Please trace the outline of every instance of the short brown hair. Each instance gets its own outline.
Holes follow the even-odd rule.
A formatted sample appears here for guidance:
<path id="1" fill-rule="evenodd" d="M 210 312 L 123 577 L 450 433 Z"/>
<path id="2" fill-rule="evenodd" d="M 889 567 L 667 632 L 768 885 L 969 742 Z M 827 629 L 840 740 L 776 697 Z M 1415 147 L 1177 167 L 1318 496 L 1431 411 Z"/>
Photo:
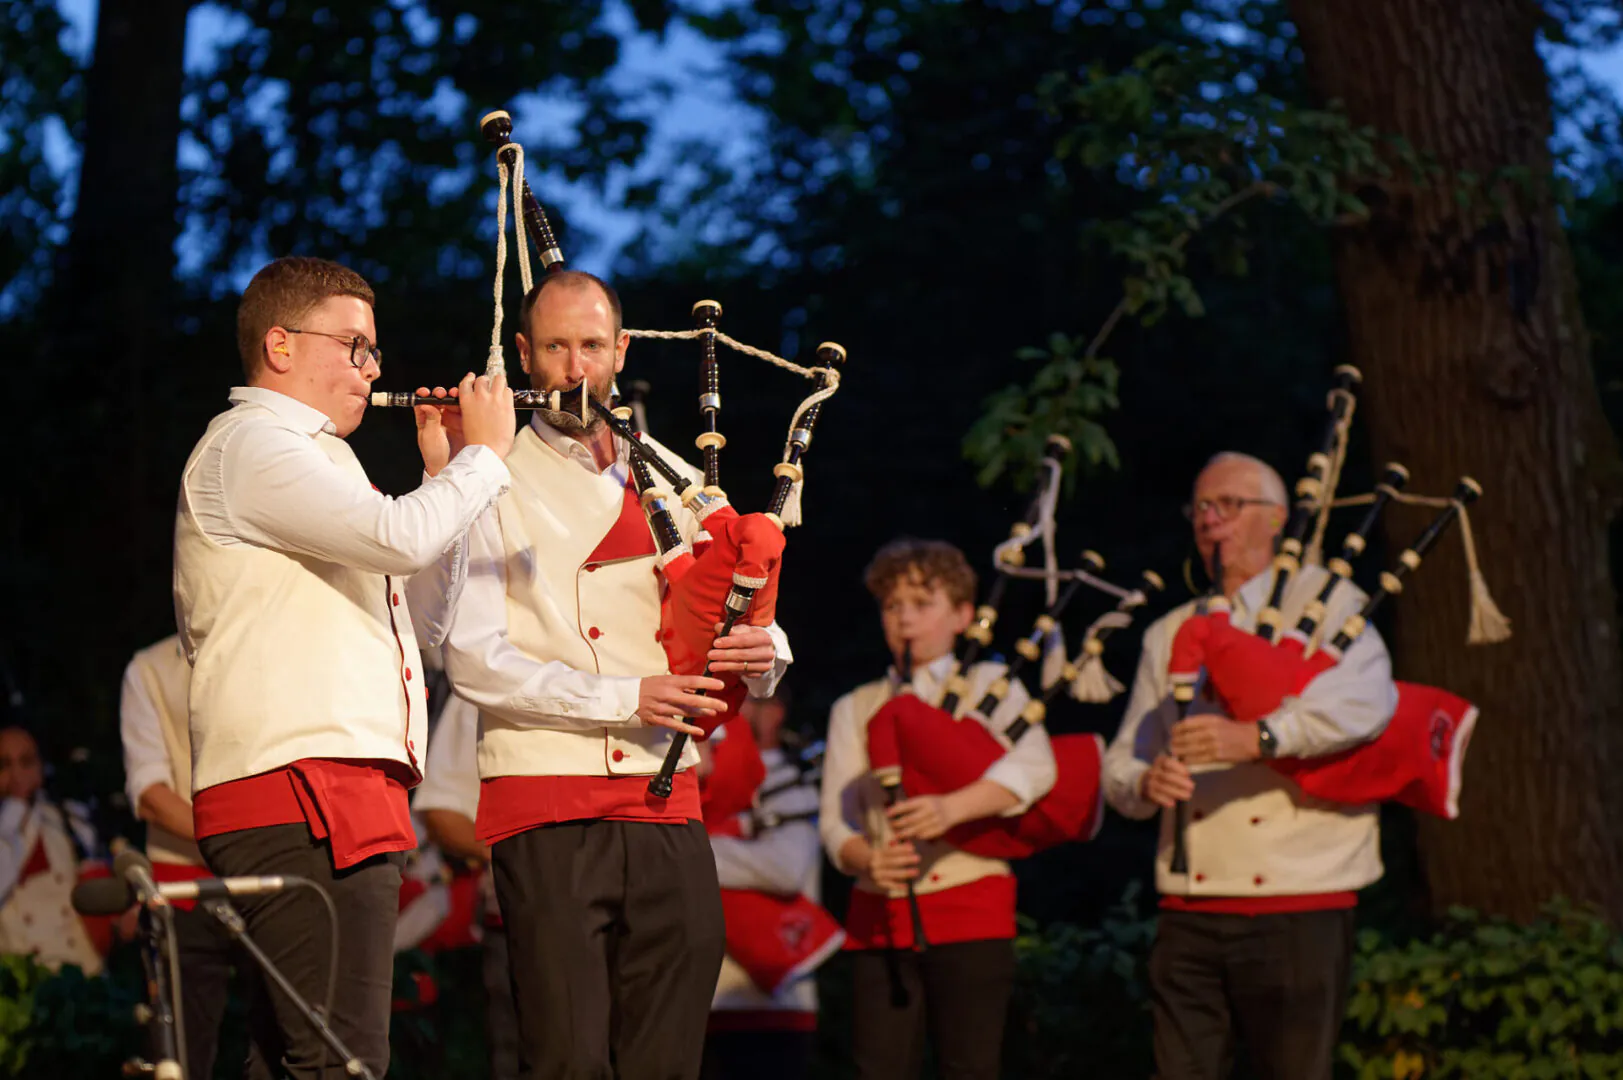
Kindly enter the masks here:
<path id="1" fill-rule="evenodd" d="M 333 296 L 354 296 L 375 307 L 375 298 L 372 288 L 359 274 L 335 262 L 318 258 L 292 256 L 275 260 L 257 272 L 241 296 L 237 316 L 238 345 L 245 375 L 251 382 L 263 364 L 263 345 L 265 336 L 272 327 L 294 325 L 315 306 Z"/>
<path id="2" fill-rule="evenodd" d="M 865 573 L 865 585 L 878 602 L 883 603 L 903 580 L 915 581 L 928 587 L 939 585 L 954 604 L 974 604 L 978 585 L 977 576 L 960 549 L 946 541 L 911 538 L 901 538 L 887 543 L 876 552 Z"/>
<path id="3" fill-rule="evenodd" d="M 521 324 L 526 335 L 531 335 L 531 315 L 545 288 L 597 286 L 603 293 L 612 312 L 615 338 L 619 336 L 623 323 L 621 302 L 615 289 L 602 279 L 586 271 L 571 269 L 548 272 L 535 283 L 523 299 L 521 306 Z"/>

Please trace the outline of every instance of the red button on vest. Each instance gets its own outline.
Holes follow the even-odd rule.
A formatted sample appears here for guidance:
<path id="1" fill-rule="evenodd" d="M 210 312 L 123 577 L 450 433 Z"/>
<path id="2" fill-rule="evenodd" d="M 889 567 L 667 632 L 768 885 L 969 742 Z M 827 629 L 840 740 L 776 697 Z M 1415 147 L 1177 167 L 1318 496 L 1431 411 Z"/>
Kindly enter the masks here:
<path id="1" fill-rule="evenodd" d="M 1203 811 L 1199 810 L 1195 810 L 1192 814 L 1192 818 L 1197 821 L 1202 820 L 1205 816 Z"/>
<path id="2" fill-rule="evenodd" d="M 600 635 L 600 629 L 594 626 L 588 629 L 588 636 L 592 639 L 597 639 Z"/>
<path id="3" fill-rule="evenodd" d="M 412 673 L 411 669 L 407 668 L 404 672 L 404 676 L 405 680 L 409 682 L 412 678 Z"/>
<path id="4" fill-rule="evenodd" d="M 1264 882 L 1264 878 L 1259 875 L 1254 877 L 1254 885 L 1261 886 Z"/>
<path id="5" fill-rule="evenodd" d="M 1195 882 L 1203 882 L 1205 879 L 1205 875 L 1202 873 L 1197 873 L 1195 876 Z"/>
<path id="6" fill-rule="evenodd" d="M 392 602 L 394 606 L 399 606 L 400 602 L 400 598 L 398 593 L 394 593 L 392 596 Z"/>
<path id="7" fill-rule="evenodd" d="M 612 752 L 612 759 L 617 762 L 621 761 L 624 757 L 624 751 L 617 749 Z"/>
<path id="8" fill-rule="evenodd" d="M 1252 825 L 1259 825 L 1262 819 L 1259 817 L 1253 817 L 1249 820 Z"/>

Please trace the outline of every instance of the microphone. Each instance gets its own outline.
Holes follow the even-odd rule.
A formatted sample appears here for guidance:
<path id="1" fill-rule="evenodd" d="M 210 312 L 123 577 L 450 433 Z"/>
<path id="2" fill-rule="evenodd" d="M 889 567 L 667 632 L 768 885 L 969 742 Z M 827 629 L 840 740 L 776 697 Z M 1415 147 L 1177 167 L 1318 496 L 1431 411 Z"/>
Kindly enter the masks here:
<path id="1" fill-rule="evenodd" d="M 291 876 L 206 878 L 188 881 L 159 883 L 152 879 L 149 860 L 139 852 L 130 851 L 119 856 L 114 863 L 115 877 L 94 879 L 81 882 L 73 888 L 71 902 L 75 910 L 83 915 L 100 916 L 121 914 L 137 902 L 156 907 L 175 900 L 208 900 L 275 892 L 301 883 L 303 879 Z"/>

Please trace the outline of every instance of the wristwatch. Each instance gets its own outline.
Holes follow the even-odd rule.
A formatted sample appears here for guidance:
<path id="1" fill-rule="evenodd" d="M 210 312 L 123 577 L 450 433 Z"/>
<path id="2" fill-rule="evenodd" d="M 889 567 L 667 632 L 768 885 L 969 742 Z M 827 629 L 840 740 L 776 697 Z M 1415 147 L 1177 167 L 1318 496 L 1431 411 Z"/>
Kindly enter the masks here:
<path id="1" fill-rule="evenodd" d="M 1256 724 L 1259 737 L 1259 750 L 1261 759 L 1272 759 L 1277 755 L 1278 746 L 1276 738 L 1265 720 L 1258 720 Z"/>

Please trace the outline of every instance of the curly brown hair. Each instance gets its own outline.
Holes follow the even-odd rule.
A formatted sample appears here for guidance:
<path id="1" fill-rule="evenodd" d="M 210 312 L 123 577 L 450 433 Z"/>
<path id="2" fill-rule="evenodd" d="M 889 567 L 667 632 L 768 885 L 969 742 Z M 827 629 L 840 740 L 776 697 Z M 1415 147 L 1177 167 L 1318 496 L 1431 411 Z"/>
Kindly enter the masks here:
<path id="1" fill-rule="evenodd" d="M 865 585 L 878 602 L 883 604 L 900 582 L 908 581 L 930 586 L 940 586 L 954 604 L 974 604 L 978 584 L 977 576 L 961 549 L 945 541 L 905 537 L 888 542 L 877 551 L 865 572 Z"/>
<path id="2" fill-rule="evenodd" d="M 331 261 L 312 257 L 291 256 L 275 260 L 256 273 L 242 295 L 237 312 L 237 332 L 238 346 L 245 376 L 250 383 L 264 364 L 264 338 L 273 326 L 293 326 L 316 305 L 333 296 L 354 296 L 375 307 L 374 292 L 366 280 L 353 270 Z"/>

